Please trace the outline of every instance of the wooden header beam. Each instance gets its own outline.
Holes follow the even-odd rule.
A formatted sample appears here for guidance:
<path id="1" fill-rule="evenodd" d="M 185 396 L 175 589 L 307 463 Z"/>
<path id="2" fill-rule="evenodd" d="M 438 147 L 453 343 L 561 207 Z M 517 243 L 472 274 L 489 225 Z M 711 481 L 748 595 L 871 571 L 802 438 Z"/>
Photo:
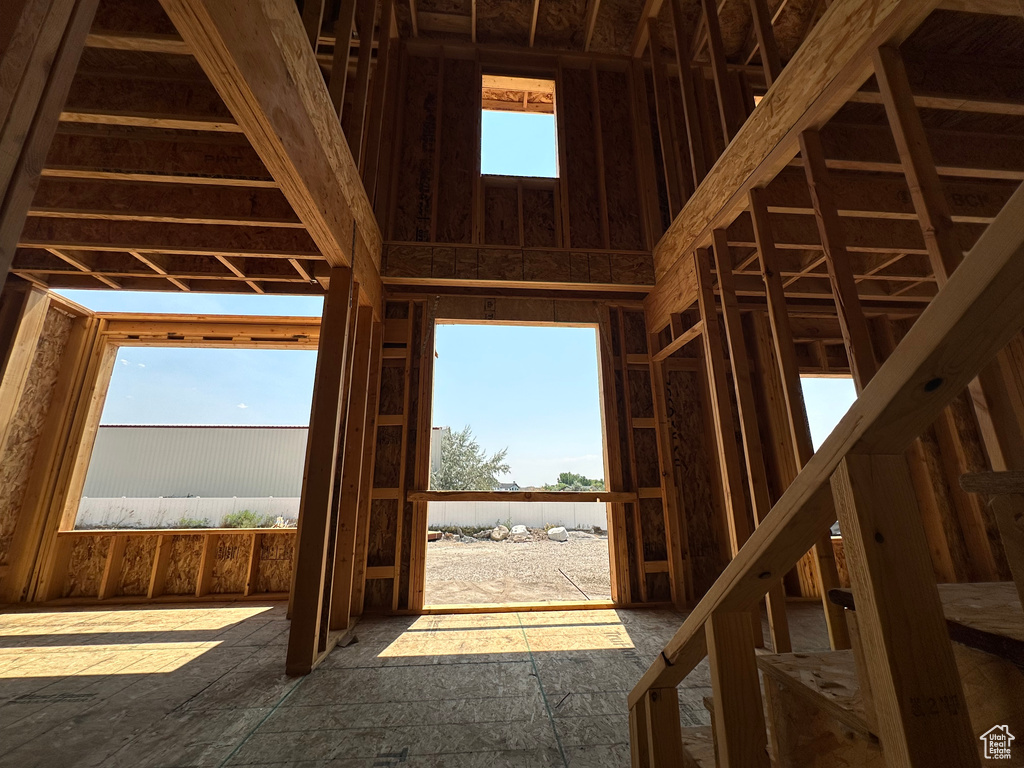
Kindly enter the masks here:
<path id="1" fill-rule="evenodd" d="M 381 290 L 379 271 L 382 241 L 378 225 L 327 89 L 295 4 L 284 0 L 161 0 L 162 5 L 313 238 L 318 248 L 332 267 L 352 266 L 362 292 L 362 303 L 370 303 L 379 314 Z"/>

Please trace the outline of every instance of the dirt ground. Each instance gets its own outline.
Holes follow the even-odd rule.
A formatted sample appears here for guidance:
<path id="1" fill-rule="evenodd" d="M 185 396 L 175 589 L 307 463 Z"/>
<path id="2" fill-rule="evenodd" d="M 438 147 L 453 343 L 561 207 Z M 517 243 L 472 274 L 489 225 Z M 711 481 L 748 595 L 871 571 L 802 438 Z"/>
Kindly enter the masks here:
<path id="1" fill-rule="evenodd" d="M 426 561 L 425 604 L 492 604 L 516 602 L 610 600 L 610 574 L 607 536 L 570 531 L 568 542 L 558 542 L 543 538 L 522 542 L 480 540 L 473 543 L 445 540 L 428 543 Z"/>

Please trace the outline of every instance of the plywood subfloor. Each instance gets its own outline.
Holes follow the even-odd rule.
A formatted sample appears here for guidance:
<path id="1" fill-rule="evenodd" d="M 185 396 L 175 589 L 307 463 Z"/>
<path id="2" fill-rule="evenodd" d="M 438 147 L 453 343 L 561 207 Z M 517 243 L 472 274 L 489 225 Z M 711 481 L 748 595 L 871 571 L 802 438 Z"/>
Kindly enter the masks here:
<path id="1" fill-rule="evenodd" d="M 294 766 L 304 768 L 460 768 L 628 766 L 627 693 L 684 618 L 671 611 L 631 610 L 567 611 L 364 619 L 356 628 L 357 642 L 336 651 L 306 678 L 288 678 L 282 673 L 288 626 L 283 605 L 206 605 L 199 607 L 173 606 L 0 613 L 0 768 L 92 768 L 190 768 L 212 766 Z M 702 701 L 710 692 L 705 664 L 687 678 L 680 690 L 682 724 L 690 726 L 709 722 Z M 790 611 L 796 647 L 814 650 L 826 642 L 819 605 L 798 604 Z"/>

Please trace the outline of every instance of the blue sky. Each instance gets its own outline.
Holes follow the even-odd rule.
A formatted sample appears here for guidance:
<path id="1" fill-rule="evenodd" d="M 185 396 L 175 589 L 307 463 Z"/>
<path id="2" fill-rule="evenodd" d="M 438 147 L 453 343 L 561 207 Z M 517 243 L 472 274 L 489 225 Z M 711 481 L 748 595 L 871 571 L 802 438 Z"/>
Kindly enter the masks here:
<path id="1" fill-rule="evenodd" d="M 485 174 L 542 177 L 557 177 L 556 137 L 554 114 L 523 113 L 485 110 L 482 114 L 481 172 Z"/>
<path id="2" fill-rule="evenodd" d="M 476 325 L 438 325 L 436 333 L 433 415 L 433 424 L 458 430 L 469 424 L 479 443 L 490 454 L 507 446 L 511 478 L 522 486 L 553 483 L 560 471 L 571 471 L 602 479 L 604 475 L 595 329 L 585 328 Z"/>

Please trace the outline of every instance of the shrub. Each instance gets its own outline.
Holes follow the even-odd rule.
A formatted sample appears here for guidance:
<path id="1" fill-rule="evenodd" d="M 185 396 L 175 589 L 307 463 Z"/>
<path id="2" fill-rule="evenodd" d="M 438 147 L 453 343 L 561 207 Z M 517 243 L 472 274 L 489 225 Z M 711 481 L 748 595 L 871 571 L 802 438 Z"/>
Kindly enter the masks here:
<path id="1" fill-rule="evenodd" d="M 210 521 L 205 518 L 202 519 L 193 517 L 183 516 L 168 527 L 175 529 L 184 529 L 207 528 L 211 527 Z"/>
<path id="2" fill-rule="evenodd" d="M 248 510 L 241 510 L 241 511 L 230 513 L 225 516 L 222 523 L 222 527 L 227 528 L 259 528 L 272 526 L 274 518 Z"/>

